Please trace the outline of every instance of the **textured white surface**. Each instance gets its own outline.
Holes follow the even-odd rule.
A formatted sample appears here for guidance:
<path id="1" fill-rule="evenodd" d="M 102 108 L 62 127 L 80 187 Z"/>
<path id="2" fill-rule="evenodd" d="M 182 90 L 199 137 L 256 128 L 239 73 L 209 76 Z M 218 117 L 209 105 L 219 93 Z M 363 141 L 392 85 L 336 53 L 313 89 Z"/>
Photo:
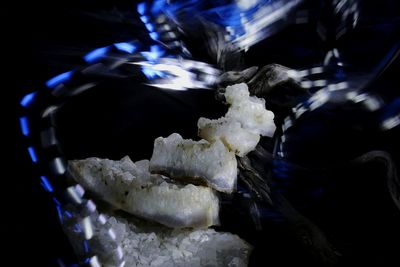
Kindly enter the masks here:
<path id="1" fill-rule="evenodd" d="M 232 86 L 227 86 L 225 90 L 225 98 L 227 103 L 231 105 L 235 103 L 238 103 L 242 101 L 247 100 L 250 96 L 250 95 L 247 84 L 243 83 L 238 83 L 240 84 L 230 85 Z"/>
<path id="2" fill-rule="evenodd" d="M 225 95 L 226 101 L 231 105 L 225 117 L 230 118 L 240 123 L 244 129 L 245 129 L 256 134 L 272 137 L 276 127 L 273 120 L 274 114 L 270 111 L 265 109 L 265 100 L 254 96 L 250 96 L 247 85 L 244 83 L 230 86 L 226 87 Z"/>
<path id="3" fill-rule="evenodd" d="M 223 117 L 216 120 L 212 120 L 204 118 L 200 118 L 198 122 L 198 133 L 200 137 L 211 142 L 213 142 L 219 139 L 232 151 L 237 155 L 241 157 L 245 155 L 254 149 L 258 143 L 260 139 L 260 135 L 249 131 L 243 128 L 239 122 L 235 120 L 228 118 Z"/>
<path id="4" fill-rule="evenodd" d="M 199 141 L 187 140 L 175 133 L 166 138 L 159 137 L 155 140 L 152 158 L 134 163 L 127 156 L 119 161 L 95 158 L 71 161 L 68 166 L 74 179 L 88 190 L 115 207 L 148 220 L 142 220 L 130 215 L 109 213 L 99 217 L 96 210 L 91 216 L 92 221 L 76 213 L 64 227 L 78 255 L 83 255 L 82 238 L 75 231 L 76 222 L 81 223 L 85 229 L 90 229 L 90 250 L 99 256 L 104 267 L 116 267 L 120 259 L 117 259 L 118 245 L 122 250 L 126 267 L 141 266 L 179 266 L 183 267 L 218 266 L 247 266 L 251 246 L 237 236 L 230 233 L 221 233 L 211 229 L 188 229 L 192 228 L 205 228 L 218 223 L 219 204 L 217 195 L 212 189 L 230 193 L 236 189 L 237 163 L 235 156 L 244 156 L 255 148 L 261 136 L 272 136 L 275 130 L 274 117 L 273 113 L 265 109 L 265 100 L 251 96 L 245 83 L 226 87 L 225 97 L 230 106 L 226 116 L 216 120 L 200 118 L 198 122 L 199 136 L 204 139 Z M 160 174 L 165 174 L 186 184 L 179 184 Z M 192 185 L 191 182 L 206 184 L 210 187 Z M 100 223 L 99 218 L 104 218 L 106 224 Z M 166 225 L 152 224 L 151 221 Z"/>
<path id="5" fill-rule="evenodd" d="M 128 217 L 114 214 L 112 215 L 103 215 L 107 222 L 103 226 L 98 220 L 94 219 L 92 226 L 95 234 L 89 242 L 89 250 L 97 255 L 104 267 L 117 267 L 118 260 L 117 245 L 122 248 L 123 259 L 125 267 L 144 266 L 181 267 L 218 267 L 223 267 L 227 266 L 238 267 L 247 266 L 248 261 L 252 248 L 249 244 L 234 234 L 223 232 L 217 232 L 212 229 L 199 229 L 195 230 L 185 229 L 172 229 L 158 225 L 149 224 L 134 217 Z M 83 253 L 83 248 L 81 244 L 81 240 L 74 230 L 74 225 L 83 219 L 81 215 L 72 212 L 74 216 L 67 224 L 64 228 L 70 239 L 78 255 Z M 115 242 L 110 242 L 108 231 L 110 227 L 115 231 Z M 98 218 L 97 212 L 91 217 Z"/>
<path id="6" fill-rule="evenodd" d="M 128 157 L 124 157 L 121 161 L 115 161 L 106 159 L 92 158 L 81 160 L 69 161 L 69 167 L 75 180 L 107 202 L 118 208 L 147 219 L 152 220 L 171 227 L 207 227 L 219 223 L 218 218 L 219 207 L 218 198 L 212 189 L 202 186 L 196 186 L 191 184 L 185 185 L 177 185 L 167 178 L 160 175 L 154 175 L 149 173 L 149 161 L 145 160 L 134 163 Z"/>
<path id="7" fill-rule="evenodd" d="M 267 136 L 272 136 L 276 128 L 273 120 L 274 116 L 272 112 L 265 109 L 265 100 L 250 95 L 246 83 L 240 83 L 232 86 L 228 86 L 225 91 L 225 99 L 230 106 L 225 116 L 216 120 L 212 120 L 204 118 L 200 118 L 198 122 L 198 132 L 200 137 L 210 142 L 220 140 L 232 151 L 241 158 L 251 151 L 254 150 L 260 139 L 260 135 Z"/>
<path id="8" fill-rule="evenodd" d="M 220 140 L 210 143 L 205 140 L 196 141 L 183 139 L 179 134 L 175 133 L 166 138 L 159 137 L 155 140 L 154 145 L 153 154 L 150 163 L 150 171 L 156 173 L 166 173 L 172 178 L 184 180 L 198 180 L 219 191 L 227 192 L 231 192 L 236 189 L 237 165 L 235 154 L 226 147 Z"/>

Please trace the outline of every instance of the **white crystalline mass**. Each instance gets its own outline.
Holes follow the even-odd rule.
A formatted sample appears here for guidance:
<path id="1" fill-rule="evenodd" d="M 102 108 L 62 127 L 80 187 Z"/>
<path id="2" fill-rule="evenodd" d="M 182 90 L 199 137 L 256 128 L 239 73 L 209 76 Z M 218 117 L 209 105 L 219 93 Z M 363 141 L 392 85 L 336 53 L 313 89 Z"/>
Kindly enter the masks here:
<path id="1" fill-rule="evenodd" d="M 234 234 L 222 232 L 217 232 L 212 229 L 199 229 L 195 230 L 183 229 L 172 229 L 161 226 L 148 224 L 136 218 L 132 217 L 127 218 L 120 215 L 103 215 L 107 222 L 103 226 L 98 220 L 98 213 L 92 215 L 93 220 L 92 227 L 95 234 L 89 242 L 89 250 L 97 254 L 100 261 L 104 267 L 117 267 L 120 261 L 118 257 L 117 248 L 118 244 L 122 249 L 123 255 L 123 261 L 125 261 L 125 267 L 148 266 L 177 267 L 223 267 L 228 266 L 241 267 L 247 266 L 249 257 L 252 249 L 251 245 Z M 83 255 L 83 249 L 81 240 L 74 230 L 74 225 L 83 219 L 80 215 L 74 214 L 73 218 L 68 221 L 64 225 L 64 229 L 71 241 L 78 255 Z M 108 229 L 112 228 L 117 239 L 111 241 Z"/>
<path id="2" fill-rule="evenodd" d="M 265 100 L 254 96 L 250 96 L 247 85 L 244 83 L 239 84 L 226 87 L 225 97 L 227 102 L 231 105 L 226 115 L 226 118 L 230 118 L 241 123 L 242 127 L 249 131 L 263 136 L 267 136 L 272 137 L 276 127 L 273 121 L 274 115 L 271 111 L 265 109 Z"/>
<path id="3" fill-rule="evenodd" d="M 229 86 L 226 87 L 224 95 L 227 103 L 231 105 L 238 103 L 242 101 L 246 101 L 250 96 L 250 95 L 247 84 L 243 83 L 233 85 Z"/>
<path id="4" fill-rule="evenodd" d="M 117 267 L 120 263 L 119 245 L 122 249 L 126 267 L 141 266 L 185 267 L 226 266 L 237 267 L 246 266 L 252 247 L 236 235 L 218 232 L 212 229 L 188 229 L 192 228 L 205 228 L 218 223 L 219 203 L 215 190 L 230 193 L 235 190 L 237 175 L 237 162 L 234 154 L 242 157 L 254 149 L 262 136 L 272 136 L 275 130 L 274 114 L 265 109 L 265 100 L 250 95 L 246 83 L 226 87 L 225 97 L 230 106 L 226 116 L 216 120 L 200 118 L 198 122 L 200 141 L 186 140 L 175 133 L 166 138 L 159 137 L 155 140 L 152 158 L 134 163 L 127 156 L 119 161 L 95 158 L 69 161 L 69 169 L 73 178 L 84 187 L 115 207 L 137 216 L 148 219 L 148 221 L 127 215 L 103 215 L 107 222 L 104 226 L 100 221 L 97 211 L 90 215 L 94 236 L 88 241 L 90 253 L 97 254 L 104 267 Z M 84 257 L 85 249 L 81 234 L 77 233 L 76 226 L 81 224 L 88 214 L 70 211 L 75 215 L 65 219 L 63 226 L 78 255 Z M 186 185 L 176 184 L 162 173 L 186 183 Z M 191 182 L 206 184 L 210 187 L 187 184 Z M 151 220 L 166 226 L 151 224 Z M 113 230 L 110 235 L 110 226 Z"/>
<path id="5" fill-rule="evenodd" d="M 151 172 L 168 174 L 171 178 L 177 179 L 182 178 L 203 180 L 210 186 L 217 190 L 230 193 L 236 188 L 237 164 L 234 155 L 235 154 L 241 157 L 254 150 L 260 139 L 260 135 L 267 136 L 272 136 L 275 130 L 275 125 L 273 120 L 274 116 L 272 112 L 265 109 L 265 101 L 256 97 L 250 96 L 247 85 L 244 83 L 226 87 L 225 97 L 230 106 L 226 116 L 216 120 L 212 120 L 204 118 L 200 118 L 198 122 L 198 132 L 200 137 L 205 139 L 199 141 L 185 140 L 178 134 L 175 133 L 166 138 L 159 137 L 155 140 L 154 145 L 153 154 L 150 163 L 150 170 Z"/>
<path id="6" fill-rule="evenodd" d="M 230 105 L 229 109 L 225 117 L 216 120 L 212 120 L 204 118 L 200 118 L 198 122 L 199 136 L 204 139 L 213 142 L 220 139 L 225 145 L 237 155 L 241 157 L 254 150 L 260 139 L 260 135 L 267 136 L 272 136 L 276 128 L 273 120 L 274 116 L 272 112 L 265 109 L 265 101 L 254 96 L 250 96 L 247 85 L 244 83 L 226 87 L 225 96 L 226 100 Z"/>
<path id="7" fill-rule="evenodd" d="M 175 184 L 163 176 L 150 174 L 149 169 L 149 161 L 145 160 L 133 163 L 129 157 L 125 157 L 120 161 L 115 161 L 106 159 L 92 158 L 70 161 L 69 166 L 73 178 L 85 188 L 94 193 L 105 201 L 120 209 L 124 210 L 132 214 L 155 221 L 170 227 L 206 227 L 220 223 L 219 222 L 218 216 L 219 206 L 218 198 L 213 190 L 207 187 L 189 184 L 184 186 Z"/>
<path id="8" fill-rule="evenodd" d="M 122 247 L 126 255 L 127 266 L 151 266 L 176 267 L 225 266 L 247 266 L 248 259 L 251 249 L 250 245 L 235 235 L 228 233 L 219 233 L 212 229 L 197 230 L 193 231 L 187 230 L 176 230 L 172 231 L 158 230 L 147 232 L 141 232 L 137 226 L 130 224 L 126 224 L 116 218 L 110 222 L 120 231 L 116 234 L 122 234 L 123 238 Z M 122 228 L 125 224 L 125 229 Z"/>
<path id="9" fill-rule="evenodd" d="M 228 149 L 220 140 L 210 143 L 205 140 L 196 141 L 183 139 L 179 134 L 175 133 L 166 138 L 159 137 L 155 140 L 154 145 L 153 154 L 150 163 L 150 171 L 156 173 L 166 173 L 172 178 L 185 180 L 196 180 L 207 183 L 207 185 L 219 191 L 226 192 L 231 192 L 236 188 L 237 168 L 237 164 L 235 154 Z"/>
<path id="10" fill-rule="evenodd" d="M 216 120 L 212 120 L 204 118 L 200 118 L 198 122 L 198 133 L 200 137 L 211 142 L 215 141 L 219 139 L 232 151 L 237 155 L 241 157 L 245 155 L 254 149 L 258 143 L 260 139 L 260 135 L 251 132 L 243 128 L 240 123 L 234 120 L 227 118 L 222 117 L 222 118 Z"/>

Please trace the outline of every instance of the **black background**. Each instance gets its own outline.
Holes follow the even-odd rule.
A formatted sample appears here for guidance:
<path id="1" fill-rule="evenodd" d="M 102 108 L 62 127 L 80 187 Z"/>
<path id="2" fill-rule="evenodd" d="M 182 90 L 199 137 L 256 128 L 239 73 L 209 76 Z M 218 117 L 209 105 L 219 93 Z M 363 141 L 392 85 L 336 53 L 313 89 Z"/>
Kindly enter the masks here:
<path id="1" fill-rule="evenodd" d="M 135 15 L 135 3 L 127 1 L 100 2 L 96 1 L 54 1 L 50 3 L 23 3 L 6 9 L 3 24 L 7 38 L 2 41 L 6 44 L 5 56 L 10 59 L 6 66 L 8 70 L 6 79 L 11 78 L 9 85 L 12 89 L 12 108 L 18 110 L 18 103 L 23 95 L 42 86 L 43 82 L 54 75 L 82 64 L 81 56 L 93 48 L 121 41 L 129 40 L 132 36 L 140 36 L 145 30 Z M 32 166 L 19 130 L 18 116 L 14 116 L 10 128 L 15 130 L 14 159 L 11 175 L 4 175 L 3 179 L 6 183 L 2 187 L 4 191 L 2 203 L 7 208 L 2 212 L 1 227 L 1 236 L 6 236 L 7 256 L 11 262 L 8 266 L 53 266 L 58 257 L 70 262 L 76 261 L 58 222 L 56 213 L 50 198 L 39 185 L 39 180 Z M 351 222 L 340 225 L 333 232 L 341 232 L 345 244 L 354 249 L 352 256 L 357 260 L 381 266 L 398 266 L 394 262 L 396 251 L 400 250 L 398 231 L 393 231 L 400 220 L 392 207 L 383 208 L 370 199 L 365 203 L 370 206 L 356 213 L 351 207 L 341 215 L 351 217 Z M 250 51 L 247 60 L 249 65 L 260 65 L 276 62 L 292 67 L 301 67 L 301 59 L 293 59 L 295 52 L 289 53 L 293 47 L 307 52 L 301 54 L 308 59 L 318 58 L 322 52 L 320 48 L 313 48 L 314 33 L 308 31 L 299 34 L 294 30 L 284 32 Z M 165 122 L 165 117 L 176 116 L 170 128 L 189 137 L 195 135 L 195 127 L 194 123 L 199 116 L 216 116 L 214 112 L 221 112 L 214 102 L 210 102 L 213 96 L 208 93 L 196 93 L 189 98 L 183 94 L 177 98 L 196 103 L 154 117 L 160 122 Z M 382 29 L 365 27 L 349 41 L 354 46 L 349 53 L 359 53 L 358 62 L 363 62 L 367 65 L 385 49 L 398 35 L 391 33 L 387 39 Z M 382 88 L 389 99 L 399 94 L 398 83 L 399 61 L 397 60 L 373 85 L 373 89 Z M 161 131 L 155 124 L 147 125 L 142 132 L 144 152 L 133 154 L 138 159 L 148 156 L 150 152 L 148 146 L 155 137 L 169 132 L 167 124 Z M 399 133 L 398 129 L 384 136 L 385 142 L 376 142 L 392 151 L 398 157 L 398 150 L 395 146 Z M 384 6 L 375 10 L 379 14 L 391 17 L 399 16 L 398 7 L 390 8 Z M 104 151 L 89 144 L 86 152 L 101 156 Z M 126 146 L 125 151 L 118 148 L 110 153 L 117 159 L 132 148 Z M 274 52 L 266 55 L 261 61 L 257 55 L 265 53 L 262 45 Z M 357 188 L 352 188 L 344 191 L 351 199 Z M 368 169 L 361 174 L 358 172 L 353 175 L 368 179 Z M 371 195 L 379 197 L 375 192 L 365 191 L 363 196 L 367 199 Z M 80 142 L 87 143 L 91 136 L 82 136 Z M 77 154 L 71 149 L 71 157 L 78 156 L 83 157 L 88 155 Z M 378 203 L 384 205 L 393 205 L 385 199 Z M 151 106 L 146 108 L 149 114 L 153 114 Z M 110 132 L 102 137 L 112 137 L 114 133 Z M 374 185 L 365 186 L 370 190 Z M 172 99 L 161 94 L 166 99 Z M 77 132 L 75 137 L 81 136 Z M 398 243 L 390 245 L 392 241 Z"/>

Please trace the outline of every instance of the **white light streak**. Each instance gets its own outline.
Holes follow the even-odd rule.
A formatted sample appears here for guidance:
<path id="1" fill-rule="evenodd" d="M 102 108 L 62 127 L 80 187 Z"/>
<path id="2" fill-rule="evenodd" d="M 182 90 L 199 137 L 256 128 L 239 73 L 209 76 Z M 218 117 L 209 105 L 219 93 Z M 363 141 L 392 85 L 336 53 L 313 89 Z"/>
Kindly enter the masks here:
<path id="1" fill-rule="evenodd" d="M 303 1 L 301 0 L 297 0 L 293 1 L 282 1 L 268 5 L 263 6 L 258 9 L 254 15 L 253 20 L 249 21 L 243 25 L 246 32 L 245 34 L 233 40 L 241 49 L 247 49 L 251 46 L 269 36 L 271 31 L 268 27 L 274 23 L 284 18 L 286 18 L 289 13 Z"/>
<path id="2" fill-rule="evenodd" d="M 168 58 L 161 58 L 154 63 L 145 61 L 132 63 L 143 67 L 153 72 L 163 74 L 158 76 L 154 79 L 150 79 L 149 85 L 159 88 L 165 89 L 176 90 L 199 89 L 209 89 L 216 84 L 218 78 L 221 73 L 220 71 L 207 64 L 202 62 L 182 59 Z"/>
<path id="3" fill-rule="evenodd" d="M 90 240 L 93 236 L 93 229 L 91 220 L 89 216 L 87 216 L 82 220 L 81 224 L 85 237 L 85 239 Z"/>

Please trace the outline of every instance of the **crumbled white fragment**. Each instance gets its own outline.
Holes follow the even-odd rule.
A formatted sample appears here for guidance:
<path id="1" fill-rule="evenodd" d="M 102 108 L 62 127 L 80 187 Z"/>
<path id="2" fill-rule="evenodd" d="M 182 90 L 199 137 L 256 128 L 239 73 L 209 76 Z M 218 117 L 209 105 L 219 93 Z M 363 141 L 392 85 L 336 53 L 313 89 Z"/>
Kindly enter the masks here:
<path id="1" fill-rule="evenodd" d="M 205 140 L 196 141 L 183 139 L 179 134 L 175 133 L 166 138 L 159 137 L 155 140 L 153 154 L 150 163 L 150 171 L 156 173 L 165 173 L 172 178 L 181 179 L 198 180 L 219 191 L 228 192 L 234 191 L 236 186 L 237 172 L 237 164 L 235 154 L 231 151 L 219 140 L 211 143 Z"/>
<path id="2" fill-rule="evenodd" d="M 220 223 L 219 222 L 218 216 L 219 208 L 218 198 L 213 190 L 207 187 L 190 184 L 184 185 L 178 185 L 173 183 L 168 179 L 160 175 L 154 175 L 149 173 L 149 162 L 146 160 L 133 163 L 128 157 L 124 157 L 121 161 L 115 161 L 106 159 L 92 158 L 70 161 L 69 168 L 74 179 L 85 187 L 107 202 L 118 208 L 128 212 L 160 223 L 172 227 L 206 227 Z"/>

